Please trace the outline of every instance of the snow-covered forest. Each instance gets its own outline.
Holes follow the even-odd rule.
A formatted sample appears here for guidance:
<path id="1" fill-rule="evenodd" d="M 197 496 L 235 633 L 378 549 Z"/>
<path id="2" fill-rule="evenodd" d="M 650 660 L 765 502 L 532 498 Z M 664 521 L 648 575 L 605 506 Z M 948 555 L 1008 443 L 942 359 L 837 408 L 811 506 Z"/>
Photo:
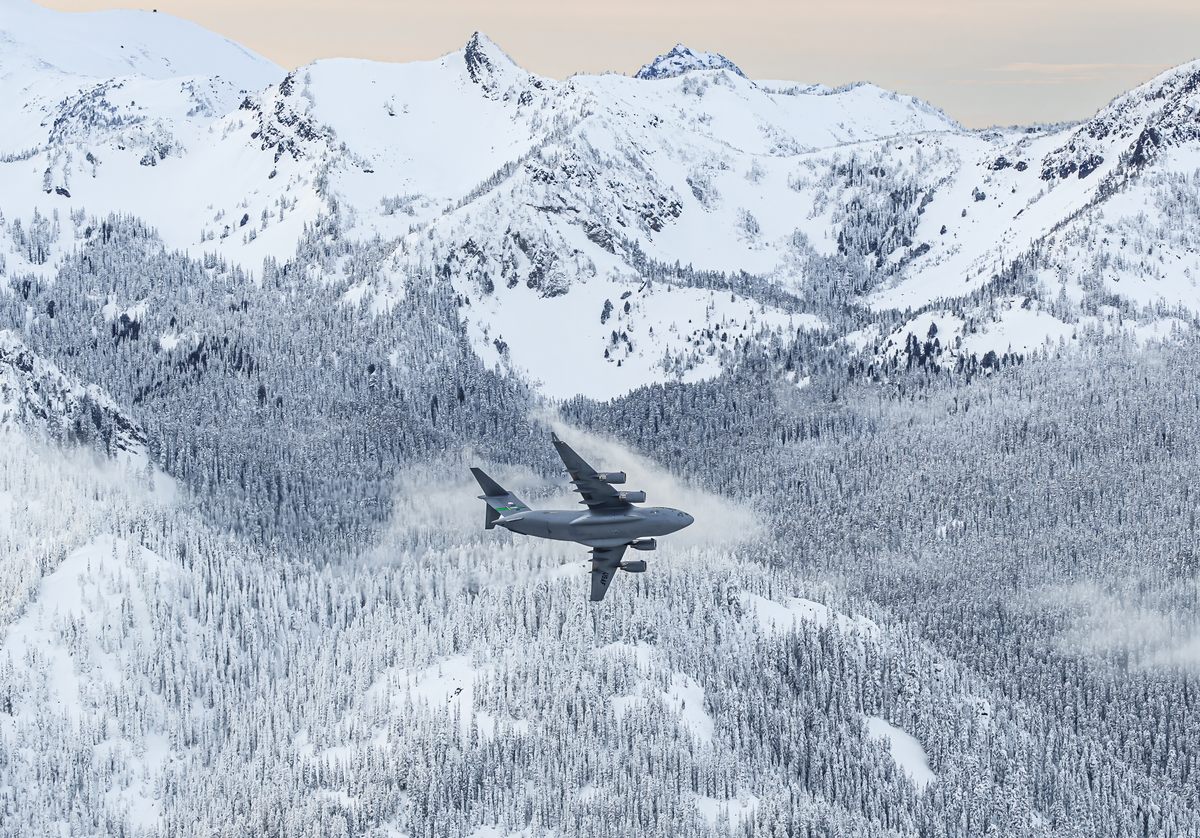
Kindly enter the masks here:
<path id="1" fill-rule="evenodd" d="M 528 74 L 483 35 L 438 61 L 398 65 L 326 60 L 290 73 L 193 25 L 159 14 L 60 15 L 21 0 L 0 3 L 0 368 L 0 836 L 749 837 L 1200 836 L 1200 337 L 1200 64 L 1173 69 L 1079 124 L 970 132 L 927 103 L 864 84 L 840 88 L 750 80 L 727 58 L 678 46 L 636 72 L 555 80 Z M 468 466 L 481 465 L 537 508 L 575 504 L 549 438 L 553 429 L 599 467 L 624 469 L 651 500 L 688 510 L 696 524 L 662 540 L 645 574 L 624 574 L 603 603 L 588 603 L 586 549 L 488 530 Z"/>

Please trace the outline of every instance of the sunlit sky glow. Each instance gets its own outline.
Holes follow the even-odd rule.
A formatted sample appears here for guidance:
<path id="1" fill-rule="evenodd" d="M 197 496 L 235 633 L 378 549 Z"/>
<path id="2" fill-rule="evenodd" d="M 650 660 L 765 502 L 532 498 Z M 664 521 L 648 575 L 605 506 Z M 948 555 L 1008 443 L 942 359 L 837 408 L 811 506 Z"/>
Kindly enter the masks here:
<path id="1" fill-rule="evenodd" d="M 569 0 L 286 0 L 153 0 L 159 10 L 187 18 L 239 42 L 290 68 L 321 58 L 350 56 L 392 61 L 432 58 L 462 47 L 474 30 L 483 31 L 529 71 L 560 78 L 575 72 L 617 71 L 629 73 L 678 42 L 728 56 L 752 78 L 840 84 L 861 79 L 929 100 L 968 126 L 1060 121 L 1087 117 L 1117 94 L 1174 65 L 1200 57 L 1200 2 L 1185 0 L 847 0 L 816 3 L 803 0 L 619 0 L 576 2 Z M 150 8 L 147 4 L 117 0 L 38 0 L 57 9 Z"/>

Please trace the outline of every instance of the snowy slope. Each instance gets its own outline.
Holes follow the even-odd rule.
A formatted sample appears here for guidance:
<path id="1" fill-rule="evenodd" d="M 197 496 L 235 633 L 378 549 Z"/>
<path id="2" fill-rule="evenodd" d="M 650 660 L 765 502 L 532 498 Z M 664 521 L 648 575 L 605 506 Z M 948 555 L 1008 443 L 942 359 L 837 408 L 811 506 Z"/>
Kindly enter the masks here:
<path id="1" fill-rule="evenodd" d="M 594 281 L 575 286 L 570 293 L 544 298 L 521 284 L 499 294 L 471 296 L 475 289 L 464 287 L 465 319 L 471 344 L 488 365 L 510 369 L 537 385 L 541 392 L 553 398 L 567 398 L 579 394 L 602 400 L 660 380 L 698 381 L 715 376 L 746 342 L 762 340 L 771 334 L 790 335 L 799 329 L 819 327 L 821 321 L 811 314 L 792 314 L 742 298 L 701 289 Z M 604 320 L 606 306 L 611 306 L 612 314 Z"/>
<path id="2" fill-rule="evenodd" d="M 42 578 L 30 604 L 21 617 L 6 627 L 0 643 L 0 659 L 11 667 L 7 674 L 15 688 L 6 692 L 7 712 L 0 712 L 0 737 L 20 764 L 36 758 L 36 749 L 22 743 L 35 741 L 37 728 L 54 730 L 67 741 L 90 729 L 106 729 L 110 732 L 90 750 L 93 759 L 124 765 L 104 797 L 105 809 L 139 827 L 158 827 L 161 814 L 155 790 L 168 763 L 182 758 L 177 748 L 172 748 L 163 720 L 165 712 L 161 701 L 113 712 L 109 708 L 126 707 L 119 698 L 133 690 L 152 695 L 148 682 L 156 663 L 151 652 L 151 633 L 163 630 L 155 600 L 177 594 L 177 572 L 165 560 L 142 547 L 101 535 L 70 554 L 57 568 Z"/>
<path id="3" fill-rule="evenodd" d="M 1200 160 L 1200 64 L 1194 62 L 1173 69 L 1119 97 L 1082 125 L 1051 132 L 1001 132 L 943 139 L 947 159 L 934 173 L 940 186 L 922 218 L 911 252 L 927 246 L 905 269 L 896 283 L 871 297 L 875 307 L 920 306 L 940 297 L 947 298 L 978 288 L 1003 268 L 1004 263 L 1036 245 L 1046 250 L 1055 285 L 1076 296 L 1082 289 L 1100 287 L 1143 305 L 1162 304 L 1200 311 L 1196 258 L 1194 184 Z"/>
<path id="4" fill-rule="evenodd" d="M 106 453 L 145 459 L 145 435 L 135 421 L 125 414 L 102 389 L 94 385 L 84 385 L 63 373 L 57 366 L 34 353 L 12 332 L 0 329 L 0 427 L 13 426 L 44 434 L 57 440 L 92 444 Z"/>
<path id="5" fill-rule="evenodd" d="M 26 0 L 0 0 L 0 107 L 7 115 L 0 154 L 21 152 L 38 144 L 37 129 L 47 127 L 55 103 L 97 83 L 118 79 L 153 81 L 201 79 L 237 90 L 259 90 L 283 74 L 276 65 L 242 47 L 189 22 L 163 14 L 129 10 L 70 14 L 49 10 Z"/>
<path id="6" fill-rule="evenodd" d="M 930 768 L 925 750 L 919 741 L 909 733 L 879 717 L 869 717 L 865 720 L 868 734 L 871 738 L 884 740 L 898 768 L 908 776 L 918 788 L 924 789 L 928 784 L 936 780 L 936 775 Z"/>
<path id="7" fill-rule="evenodd" d="M 235 213 L 260 167 L 264 181 L 271 166 L 259 167 L 245 135 L 237 134 L 237 110 L 246 93 L 260 90 L 283 77 L 282 69 L 246 49 L 186 21 L 153 12 L 125 11 L 70 14 L 52 11 L 23 0 L 2 0 L 0 19 L 0 108 L 6 116 L 6 129 L 0 137 L 0 214 L 28 224 L 36 212 L 47 218 L 58 212 L 67 231 L 48 259 L 24 259 L 19 245 L 12 248 L 13 269 L 53 276 L 57 256 L 70 249 L 72 230 L 65 217 L 78 209 L 96 215 L 123 211 L 151 221 L 172 246 L 200 244 L 198 232 L 219 213 Z M 279 252 L 285 256 L 294 251 L 299 225 Z M 246 260 L 261 263 L 263 247 L 246 249 Z"/>
<path id="8" fill-rule="evenodd" d="M 250 90 L 265 87 L 279 74 L 279 67 L 242 46 L 214 34 L 193 23 L 164 14 L 131 10 L 78 13 L 63 13 L 47 9 L 29 0 L 3 0 L 0 4 L 0 77 L 9 80 L 21 72 L 102 79 L 127 76 L 161 79 L 195 76 L 221 76 Z"/>
<path id="9" fill-rule="evenodd" d="M 175 514 L 173 493 L 157 491 L 170 481 L 133 457 L 101 458 L 79 448 L 62 448 L 27 429 L 0 425 L 0 748 L 5 754 L 0 793 L 11 816 L 17 782 L 21 799 L 34 805 L 36 821 L 17 816 L 21 834 L 60 834 L 69 830 L 64 800 L 94 818 L 157 834 L 162 825 L 162 784 L 167 773 L 187 763 L 187 750 L 179 726 L 172 726 L 170 704 L 180 693 L 162 689 L 163 673 L 176 672 L 202 655 L 195 621 L 176 609 L 188 597 L 182 568 L 140 543 L 146 530 L 134 534 L 128 522 L 143 515 Z M 92 781 L 72 787 L 57 781 L 38 782 L 50 753 L 58 771 L 67 765 L 88 766 Z M 210 715 L 196 704 L 197 719 Z"/>

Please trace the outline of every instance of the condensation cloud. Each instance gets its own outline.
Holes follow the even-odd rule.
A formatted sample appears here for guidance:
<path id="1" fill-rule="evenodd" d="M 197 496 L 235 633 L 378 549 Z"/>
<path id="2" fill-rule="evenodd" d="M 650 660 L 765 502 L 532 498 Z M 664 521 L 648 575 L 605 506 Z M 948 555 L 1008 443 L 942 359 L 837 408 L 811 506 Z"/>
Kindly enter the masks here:
<path id="1" fill-rule="evenodd" d="M 1091 581 L 1050 587 L 1042 592 L 1039 606 L 1059 610 L 1067 617 L 1068 626 L 1058 639 L 1060 647 L 1069 652 L 1093 655 L 1127 654 L 1132 665 L 1141 667 L 1180 666 L 1200 669 L 1200 622 L 1194 612 L 1187 608 L 1173 609 L 1166 604 L 1150 602 L 1148 596 L 1135 593 L 1119 593 L 1106 590 Z M 1191 584 L 1200 585 L 1199 578 Z"/>

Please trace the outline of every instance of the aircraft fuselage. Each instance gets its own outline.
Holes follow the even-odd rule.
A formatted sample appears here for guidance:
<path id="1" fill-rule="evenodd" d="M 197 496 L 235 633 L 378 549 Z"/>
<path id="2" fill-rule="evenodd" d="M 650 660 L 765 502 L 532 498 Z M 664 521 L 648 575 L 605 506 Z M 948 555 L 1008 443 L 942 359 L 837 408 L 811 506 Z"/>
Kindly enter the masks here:
<path id="1" fill-rule="evenodd" d="M 527 510 L 500 518 L 495 524 L 516 533 L 543 538 L 576 542 L 592 547 L 612 547 L 626 545 L 635 540 L 674 533 L 693 523 L 693 517 L 679 510 L 665 507 L 632 507 L 622 510 L 588 511 L 560 510 Z"/>

